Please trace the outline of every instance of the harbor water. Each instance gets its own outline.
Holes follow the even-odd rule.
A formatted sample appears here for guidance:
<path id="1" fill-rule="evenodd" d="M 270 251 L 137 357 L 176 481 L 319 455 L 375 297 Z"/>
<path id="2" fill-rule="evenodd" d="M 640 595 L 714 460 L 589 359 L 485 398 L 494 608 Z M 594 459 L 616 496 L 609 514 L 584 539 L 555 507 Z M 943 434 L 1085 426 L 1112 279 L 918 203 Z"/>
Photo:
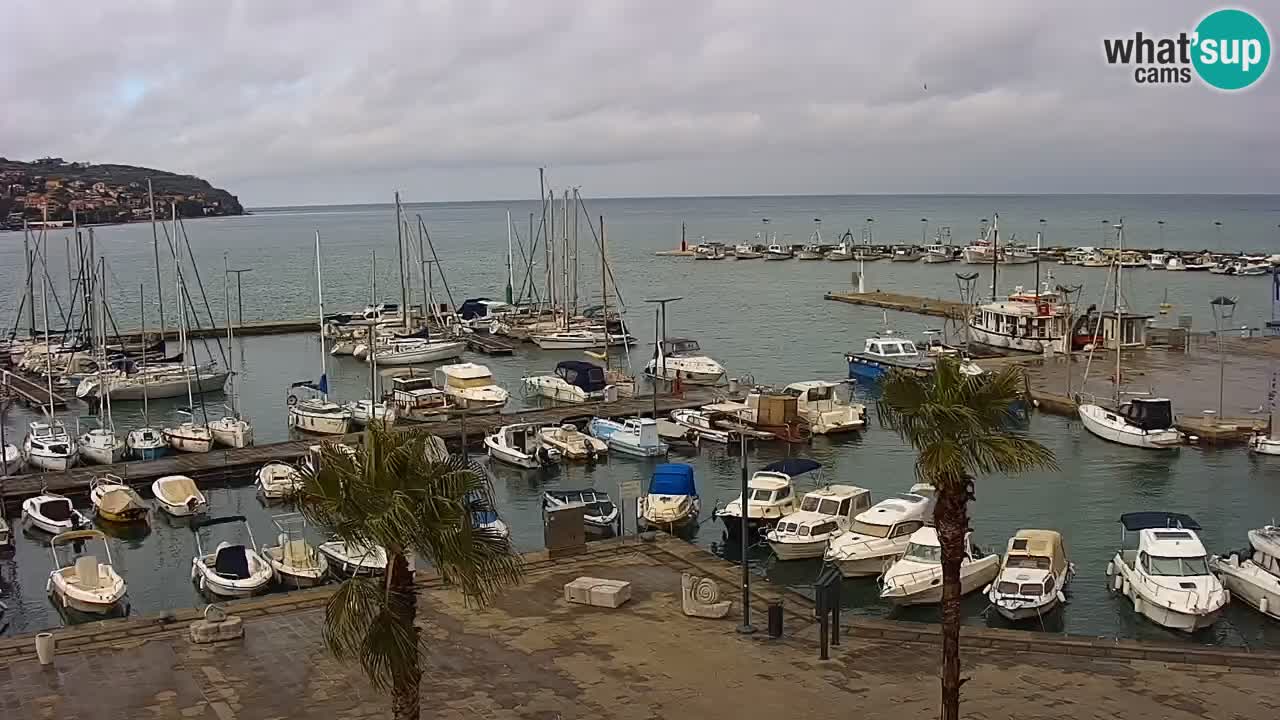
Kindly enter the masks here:
<path id="1" fill-rule="evenodd" d="M 1126 245 L 1157 248 L 1157 219 L 1165 220 L 1163 246 L 1191 249 L 1280 251 L 1274 197 L 884 197 L 863 198 L 770 198 L 588 201 L 592 217 L 606 215 L 611 266 L 632 330 L 645 342 L 631 351 L 636 370 L 651 351 L 655 318 L 643 298 L 684 296 L 669 307 L 668 335 L 694 337 L 735 376 L 773 384 L 846 376 L 843 354 L 886 323 L 906 336 L 940 326 L 940 319 L 888 313 L 821 300 L 822 292 L 847 290 L 856 263 L 735 261 L 709 262 L 652 255 L 679 243 L 680 222 L 687 222 L 690 241 L 751 242 L 756 231 L 777 232 L 780 241 L 804 242 L 819 217 L 828 242 L 849 226 L 856 232 L 872 217 L 876 242 L 919 242 L 923 219 L 951 226 L 955 243 L 969 243 L 979 219 L 999 210 L 1002 231 L 1033 242 L 1043 217 L 1047 244 L 1100 246 L 1114 241 L 1101 220 L 1126 219 Z M 1040 527 L 1062 530 L 1077 573 L 1064 611 L 1046 622 L 1045 631 L 1255 647 L 1280 647 L 1280 627 L 1236 602 L 1213 629 L 1184 639 L 1137 618 L 1127 603 L 1106 593 L 1103 570 L 1120 543 L 1119 514 L 1137 510 L 1178 510 L 1198 519 L 1211 553 L 1243 547 L 1247 530 L 1272 521 L 1280 507 L 1280 461 L 1249 456 L 1240 448 L 1185 448 L 1173 454 L 1149 453 L 1104 443 L 1067 418 L 1037 414 L 1024 430 L 1056 452 L 1059 470 L 980 479 L 972 511 L 975 540 L 997 553 L 1017 528 Z M 391 208 L 353 207 L 264 211 L 252 216 L 186 223 L 215 323 L 221 323 L 223 254 L 233 268 L 253 268 L 243 276 L 244 320 L 296 319 L 315 314 L 313 232 L 322 233 L 326 310 L 358 309 L 367 302 L 370 253 L 378 252 L 380 298 L 400 299 Z M 506 280 L 506 209 L 518 220 L 526 249 L 529 202 L 409 206 L 410 216 L 421 213 L 455 302 L 467 297 L 502 297 Z M 873 409 L 867 431 L 841 438 L 817 438 L 809 445 L 760 444 L 746 454 L 751 469 L 790 455 L 811 457 L 824 465 L 821 476 L 800 481 L 802 491 L 818 481 L 863 485 L 878 499 L 912 484 L 914 452 L 878 422 Z M 317 335 L 244 338 L 236 350 L 244 414 L 253 421 L 259 444 L 286 439 L 285 406 L 288 384 L 320 374 Z M 111 540 L 114 561 L 130 586 L 131 613 L 142 614 L 203 603 L 189 579 L 195 545 L 189 529 L 158 516 L 149 535 Z M 1239 297 L 1235 326 L 1259 327 L 1270 315 L 1270 278 L 1134 270 L 1126 274 L 1125 293 L 1130 309 L 1152 313 L 1167 291 L 1176 315 L 1191 315 L 1194 328 L 1212 328 L 1209 299 L 1222 294 Z M 618 456 L 596 467 L 570 466 L 544 473 L 494 467 L 498 505 L 522 551 L 541 547 L 541 493 L 545 488 L 590 486 L 615 492 L 619 481 L 648 478 L 653 463 Z M 17 548 L 0 562 L 0 600 L 9 606 L 0 623 L 10 635 L 62 623 L 44 592 L 50 561 L 47 542 L 20 529 L 15 508 L 9 508 Z M 139 284 L 144 286 L 149 327 L 158 321 L 150 226 L 97 228 L 96 250 L 107 262 L 111 314 L 121 329 L 137 326 Z M 736 497 L 741 457 L 720 447 L 707 447 L 672 460 L 694 465 L 707 516 L 692 541 L 733 559 L 738 549 L 722 545 L 723 526 L 709 519 L 712 507 Z M 868 287 L 958 300 L 956 273 L 980 272 L 979 293 L 990 292 L 990 268 L 880 262 L 867 264 Z M 467 357 L 489 366 L 514 396 L 510 409 L 535 404 L 522 396 L 520 378 L 582 354 L 545 352 L 525 344 L 510 358 Z M 275 539 L 271 516 L 288 508 L 264 506 L 249 486 L 210 489 L 211 514 L 246 514 L 259 545 Z M 22 235 L 0 233 L 0 322 L 12 328 L 22 290 Z M 844 601 L 856 614 L 936 621 L 936 608 L 892 612 L 878 600 L 874 581 L 847 581 Z M 804 589 L 820 570 L 817 562 L 779 563 L 761 546 L 749 558 L 756 573 Z M 332 397 L 345 401 L 367 393 L 368 367 L 349 357 L 327 359 Z M 579 221 L 579 304 L 599 302 L 599 263 L 585 218 Z M 1082 301 L 1102 303 L 1106 271 L 1053 265 L 1054 283 L 1083 286 Z M 49 280 L 67 302 L 63 232 L 49 233 Z M 999 292 L 1034 284 L 1034 266 L 1000 268 Z M 3 418 L 9 441 L 18 443 L 34 413 L 16 406 Z M 116 403 L 113 418 L 122 431 L 142 424 L 140 403 Z M 152 403 L 152 424 L 172 422 L 181 399 Z M 173 326 L 172 260 L 162 262 L 167 325 Z M 998 624 L 984 616 L 985 599 L 966 600 L 966 622 Z M 92 423 L 86 407 L 74 407 L 64 415 L 69 425 Z M 221 415 L 224 396 L 203 398 L 209 416 Z M 444 301 L 443 282 L 436 276 L 432 289 Z M 542 281 L 541 264 L 530 274 Z"/>

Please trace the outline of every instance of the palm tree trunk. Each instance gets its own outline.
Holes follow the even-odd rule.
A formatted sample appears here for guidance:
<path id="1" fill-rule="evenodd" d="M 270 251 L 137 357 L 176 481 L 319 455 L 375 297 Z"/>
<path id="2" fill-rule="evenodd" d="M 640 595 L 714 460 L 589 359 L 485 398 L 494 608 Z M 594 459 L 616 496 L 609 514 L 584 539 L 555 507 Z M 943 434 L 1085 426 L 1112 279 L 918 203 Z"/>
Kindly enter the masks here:
<path id="1" fill-rule="evenodd" d="M 963 486 L 946 489 L 945 485 L 939 488 L 935 516 L 935 523 L 938 533 L 942 556 L 943 580 L 942 611 L 942 657 L 941 676 L 943 720 L 959 720 L 960 674 L 959 637 L 961 610 L 961 591 L 960 572 L 964 551 L 964 537 L 968 527 L 967 507 L 968 495 Z"/>
<path id="2" fill-rule="evenodd" d="M 416 641 L 418 630 L 415 624 L 416 612 L 416 596 L 413 573 L 403 552 L 390 553 L 388 565 L 388 587 L 391 605 L 397 623 L 411 632 Z M 415 652 L 409 667 L 394 670 L 394 682 L 392 690 L 392 708 L 394 720 L 419 720 L 420 714 L 419 688 L 422 672 Z"/>

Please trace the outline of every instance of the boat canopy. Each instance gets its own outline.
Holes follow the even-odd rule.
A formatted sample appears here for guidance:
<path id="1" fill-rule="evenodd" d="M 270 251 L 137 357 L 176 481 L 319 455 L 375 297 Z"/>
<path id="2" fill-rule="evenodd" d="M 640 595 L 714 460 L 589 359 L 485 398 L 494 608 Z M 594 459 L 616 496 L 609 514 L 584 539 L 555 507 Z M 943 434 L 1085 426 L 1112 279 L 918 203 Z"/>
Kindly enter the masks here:
<path id="1" fill-rule="evenodd" d="M 1034 567 L 1060 573 L 1066 566 L 1067 561 L 1061 534 L 1051 530 L 1022 529 L 1017 531 L 1009 542 L 1007 550 L 1007 565 L 1014 567 Z"/>
<path id="2" fill-rule="evenodd" d="M 1134 398 L 1122 408 L 1122 413 L 1130 423 L 1144 430 L 1160 430 L 1170 428 L 1174 426 L 1170 400 L 1159 398 Z"/>
<path id="3" fill-rule="evenodd" d="M 1125 530 L 1132 532 L 1147 529 L 1162 529 L 1179 528 L 1188 530 L 1199 531 L 1201 527 L 1198 522 L 1186 514 L 1157 511 L 1143 511 L 1123 514 L 1120 519 Z"/>
<path id="4" fill-rule="evenodd" d="M 73 542 L 92 540 L 106 541 L 105 535 L 101 531 L 89 529 L 91 530 L 79 530 L 63 532 L 55 536 L 51 541 L 51 545 L 57 546 Z"/>
<path id="5" fill-rule="evenodd" d="M 555 373 L 568 383 L 588 392 L 596 392 L 602 390 L 606 385 L 604 369 L 600 366 L 584 361 L 571 360 L 558 362 Z"/>
<path id="6" fill-rule="evenodd" d="M 813 460 L 804 458 L 789 458 L 771 464 L 762 469 L 765 471 L 780 473 L 794 478 L 800 475 L 820 468 L 821 464 Z"/>
<path id="7" fill-rule="evenodd" d="M 472 518 L 473 525 L 478 526 L 489 525 L 495 523 L 498 519 L 498 515 L 496 511 L 492 510 L 486 511 L 473 511 Z"/>
<path id="8" fill-rule="evenodd" d="M 649 495 L 677 495 L 698 496 L 694 478 L 694 470 L 691 465 L 680 463 L 665 463 L 657 466 L 654 470 L 649 488 Z"/>

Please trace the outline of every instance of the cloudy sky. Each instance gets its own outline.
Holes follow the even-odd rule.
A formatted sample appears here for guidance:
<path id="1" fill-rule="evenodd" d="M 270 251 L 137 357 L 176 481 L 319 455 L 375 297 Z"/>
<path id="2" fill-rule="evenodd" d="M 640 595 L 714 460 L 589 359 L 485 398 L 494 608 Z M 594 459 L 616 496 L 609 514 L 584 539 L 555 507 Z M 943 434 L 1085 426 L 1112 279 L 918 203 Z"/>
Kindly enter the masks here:
<path id="1" fill-rule="evenodd" d="M 43 156 L 145 165 L 203 176 L 239 195 L 247 206 L 385 201 L 396 187 L 415 200 L 497 199 L 536 195 L 536 167 L 547 166 L 560 183 L 581 184 L 592 196 L 941 192 L 1280 192 L 1280 79 L 1273 70 L 1248 92 L 1228 94 L 1193 85 L 1138 86 L 1129 71 L 1104 64 L 1102 38 L 1189 30 L 1217 4 L 1186 2 L 900 0 L 892 3 L 803 0 L 601 0 L 573 3 L 556 0 L 246 0 L 208 3 L 131 0 L 121 3 L 7 0 L 0 32 L 0 156 L 25 159 Z M 1276 35 L 1280 10 L 1259 2 L 1255 9 Z"/>

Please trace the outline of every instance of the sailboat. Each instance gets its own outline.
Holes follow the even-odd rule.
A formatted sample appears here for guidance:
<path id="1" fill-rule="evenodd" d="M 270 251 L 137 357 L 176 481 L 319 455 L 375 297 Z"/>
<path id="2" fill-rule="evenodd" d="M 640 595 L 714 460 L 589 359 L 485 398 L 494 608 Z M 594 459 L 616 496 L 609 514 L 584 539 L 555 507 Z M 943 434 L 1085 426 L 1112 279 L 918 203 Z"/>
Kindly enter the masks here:
<path id="1" fill-rule="evenodd" d="M 367 357 L 370 367 L 370 375 L 369 398 L 356 400 L 345 404 L 350 413 L 353 424 L 363 427 L 371 423 L 379 423 L 386 427 L 393 425 L 396 419 L 396 411 L 394 405 L 390 405 L 378 394 L 378 371 L 377 367 L 382 351 L 372 350 Z M 376 251 L 372 256 L 370 276 L 371 296 L 376 297 Z"/>
<path id="2" fill-rule="evenodd" d="M 178 409 L 180 413 L 192 418 L 173 427 L 164 427 L 161 434 L 170 447 L 179 452 L 208 453 L 212 449 L 213 436 L 208 426 L 194 422 L 194 400 L 190 373 L 185 373 L 188 404 L 186 408 Z M 175 248 L 173 253 L 178 301 L 179 327 L 179 345 L 183 353 L 190 352 L 194 358 L 194 345 L 188 345 L 186 310 L 184 299 L 184 284 L 178 255 Z M 177 213 L 176 203 L 171 206 L 174 225 L 174 237 L 177 238 Z"/>
<path id="3" fill-rule="evenodd" d="M 1110 408 L 1097 403 L 1083 403 L 1078 406 L 1078 413 L 1086 429 L 1105 440 L 1129 446 L 1150 449 L 1178 449 L 1183 435 L 1174 427 L 1170 400 L 1166 398 L 1136 398 L 1124 402 L 1120 400 L 1122 383 L 1121 366 L 1123 339 L 1123 306 L 1121 300 L 1121 266 L 1118 259 L 1123 252 L 1123 222 L 1116 225 L 1118 250 L 1114 260 L 1115 272 L 1114 303 L 1115 315 L 1114 350 L 1116 359 L 1114 385 L 1115 391 Z"/>
<path id="4" fill-rule="evenodd" d="M 145 366 L 142 370 L 142 380 L 144 419 L 144 427 L 130 431 L 126 438 L 126 444 L 129 455 L 138 460 L 152 460 L 169 454 L 170 449 L 160 430 L 151 427 L 149 411 L 148 372 Z M 146 338 L 145 290 L 140 284 L 139 288 L 142 334 Z M 146 364 L 147 353 L 144 349 L 141 363 Z"/>
<path id="5" fill-rule="evenodd" d="M 100 464 L 114 464 L 120 462 L 124 457 L 126 449 L 126 442 L 116 434 L 112 418 L 109 388 L 104 388 L 104 392 L 99 394 L 98 407 L 100 426 L 85 433 L 79 437 L 78 442 L 80 456 L 88 462 Z M 107 364 L 107 358 L 104 327 L 105 323 L 103 308 L 105 301 L 105 261 L 100 266 L 102 270 L 97 281 L 90 280 L 91 293 L 96 317 L 92 327 L 96 328 L 98 351 L 98 369 L 105 368 Z M 89 235 L 92 239 L 92 228 Z"/>
<path id="6" fill-rule="evenodd" d="M 320 364 L 321 374 L 318 382 L 302 381 L 293 383 L 289 389 L 304 387 L 315 391 L 320 396 L 300 400 L 293 394 L 288 395 L 288 424 L 290 428 L 309 433 L 329 435 L 344 435 L 350 430 L 352 415 L 350 409 L 328 400 L 327 355 L 324 331 L 325 317 L 323 300 L 320 244 L 320 235 L 316 230 L 315 242 L 318 305 L 320 329 Z"/>
<path id="7" fill-rule="evenodd" d="M 52 353 L 45 352 L 47 388 L 50 401 L 49 405 L 45 410 L 45 419 L 31 422 L 26 436 L 23 442 L 23 453 L 29 466 L 40 471 L 63 471 L 71 468 L 77 463 L 79 456 L 76 444 L 68 434 L 63 423 L 53 416 Z M 43 283 L 42 301 L 44 321 L 45 346 L 50 347 L 48 323 L 47 298 L 48 280 L 46 276 Z"/>
<path id="8" fill-rule="evenodd" d="M 1270 410 L 1267 432 L 1255 434 L 1250 440 L 1248 445 L 1250 452 L 1267 455 L 1280 455 L 1280 426 L 1277 422 L 1276 402 L 1278 388 L 1280 388 L 1280 370 L 1273 372 L 1267 400 Z"/>
<path id="9" fill-rule="evenodd" d="M 253 445 L 253 426 L 241 416 L 239 402 L 237 373 L 231 372 L 231 397 L 230 414 L 209 423 L 209 428 L 216 444 L 234 448 L 243 448 Z M 235 346 L 230 312 L 227 257 L 224 252 L 224 311 L 227 323 L 228 357 L 233 359 Z"/>

